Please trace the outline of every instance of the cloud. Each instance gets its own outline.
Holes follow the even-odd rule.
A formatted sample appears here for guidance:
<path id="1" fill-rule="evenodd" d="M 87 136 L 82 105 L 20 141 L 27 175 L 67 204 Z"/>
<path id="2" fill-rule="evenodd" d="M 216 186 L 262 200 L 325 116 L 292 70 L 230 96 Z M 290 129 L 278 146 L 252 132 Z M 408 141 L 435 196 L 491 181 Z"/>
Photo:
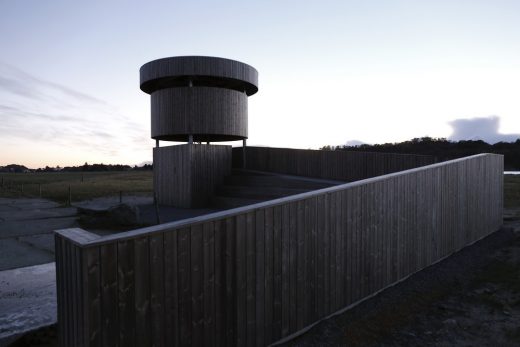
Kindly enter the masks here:
<path id="1" fill-rule="evenodd" d="M 4 92 L 9 92 L 24 97 L 37 98 L 41 100 L 44 100 L 57 93 L 67 98 L 71 98 L 81 102 L 93 103 L 99 105 L 109 107 L 108 103 L 103 100 L 97 98 L 57 83 L 40 79 L 11 65 L 0 62 L 0 86 Z"/>
<path id="2" fill-rule="evenodd" d="M 350 140 L 345 143 L 346 146 L 359 146 L 367 143 L 359 140 Z"/>
<path id="3" fill-rule="evenodd" d="M 39 92 L 38 94 L 35 89 L 29 88 L 20 81 L 2 76 L 0 76 L 0 88 L 5 92 L 9 92 L 23 97 L 34 98 L 40 98 Z"/>
<path id="4" fill-rule="evenodd" d="M 465 119 L 456 119 L 448 123 L 452 128 L 452 133 L 449 139 L 453 141 L 468 140 L 482 140 L 488 143 L 493 144 L 499 142 L 513 142 L 520 138 L 520 134 L 503 134 L 499 133 L 500 118 L 497 116 L 491 116 L 487 117 L 480 117 Z"/>
<path id="5" fill-rule="evenodd" d="M 61 84 L 41 79 L 10 65 L 0 63 L 0 144 L 26 142 L 43 147 L 51 144 L 77 150 L 79 161 L 82 152 L 97 153 L 101 155 L 115 158 L 129 151 L 140 151 L 149 149 L 150 143 L 146 133 L 146 128 L 119 113 L 116 108 L 105 101 L 95 97 Z"/>

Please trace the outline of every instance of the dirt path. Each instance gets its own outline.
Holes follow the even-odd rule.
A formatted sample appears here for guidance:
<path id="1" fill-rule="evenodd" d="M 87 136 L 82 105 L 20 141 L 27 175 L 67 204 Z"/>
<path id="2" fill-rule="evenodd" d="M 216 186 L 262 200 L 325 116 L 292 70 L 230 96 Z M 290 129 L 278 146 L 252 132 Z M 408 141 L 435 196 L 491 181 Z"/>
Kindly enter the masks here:
<path id="1" fill-rule="evenodd" d="M 0 271 L 47 263 L 54 261 L 54 230 L 72 227 L 76 225 L 77 213 L 76 207 L 63 207 L 56 203 L 46 199 L 24 198 L 0 198 Z"/>
<path id="2" fill-rule="evenodd" d="M 520 346 L 520 221 L 514 219 L 507 221 L 503 229 L 431 267 L 426 269 L 371 299 L 342 314 L 321 322 L 304 335 L 286 344 L 288 346 L 491 346 Z"/>

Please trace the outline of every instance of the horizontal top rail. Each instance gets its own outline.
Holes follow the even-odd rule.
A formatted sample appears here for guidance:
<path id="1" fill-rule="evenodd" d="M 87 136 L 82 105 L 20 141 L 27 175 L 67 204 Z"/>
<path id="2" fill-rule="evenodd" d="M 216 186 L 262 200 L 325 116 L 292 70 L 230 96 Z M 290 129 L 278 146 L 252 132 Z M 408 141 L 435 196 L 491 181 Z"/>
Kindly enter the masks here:
<path id="1" fill-rule="evenodd" d="M 364 179 L 335 186 L 280 198 L 246 206 L 208 214 L 191 218 L 133 230 L 116 234 L 103 236 L 93 237 L 92 234 L 87 237 L 82 237 L 77 235 L 77 230 L 71 233 L 70 229 L 58 230 L 55 232 L 68 238 L 72 237 L 72 241 L 81 247 L 85 247 L 96 246 L 117 241 L 121 241 L 133 238 L 147 236 L 153 234 L 177 229 L 191 225 L 231 217 L 253 211 L 262 208 L 272 207 L 287 203 L 301 200 L 320 195 L 340 191 L 352 187 L 356 187 L 364 184 L 382 181 L 394 177 L 441 167 L 451 164 L 479 157 L 490 156 L 502 156 L 498 154 L 484 153 L 474 155 L 424 166 Z"/>

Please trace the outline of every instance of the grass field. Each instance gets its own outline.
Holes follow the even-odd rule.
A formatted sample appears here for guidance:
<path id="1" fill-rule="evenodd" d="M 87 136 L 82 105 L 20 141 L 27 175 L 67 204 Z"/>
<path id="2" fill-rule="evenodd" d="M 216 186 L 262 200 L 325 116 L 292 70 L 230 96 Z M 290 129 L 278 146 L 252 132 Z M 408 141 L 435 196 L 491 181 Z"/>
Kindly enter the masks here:
<path id="1" fill-rule="evenodd" d="M 504 175 L 504 207 L 507 208 L 520 207 L 520 175 Z"/>
<path id="2" fill-rule="evenodd" d="M 41 188 L 41 197 L 56 201 L 65 204 L 68 200 L 70 187 L 72 201 L 80 201 L 98 197 L 117 196 L 120 191 L 125 195 L 141 195 L 152 196 L 152 181 L 153 173 L 150 171 L 123 171 L 121 172 L 98 172 L 72 173 L 68 172 L 42 173 L 0 173 L 0 197 L 39 197 Z"/>
<path id="3" fill-rule="evenodd" d="M 120 172 L 52 173 L 28 173 L 20 174 L 0 173 L 0 192 L 0 197 L 39 197 L 39 188 L 41 184 L 42 197 L 62 203 L 66 203 L 68 199 L 68 189 L 70 185 L 72 201 L 80 201 L 98 197 L 115 196 L 121 191 L 125 194 L 153 196 L 152 178 L 154 174 L 150 171 L 126 171 Z M 504 175 L 504 208 L 520 207 L 520 175 Z M 3 189 L 1 186 L 3 178 Z M 21 193 L 23 183 L 23 194 Z"/>

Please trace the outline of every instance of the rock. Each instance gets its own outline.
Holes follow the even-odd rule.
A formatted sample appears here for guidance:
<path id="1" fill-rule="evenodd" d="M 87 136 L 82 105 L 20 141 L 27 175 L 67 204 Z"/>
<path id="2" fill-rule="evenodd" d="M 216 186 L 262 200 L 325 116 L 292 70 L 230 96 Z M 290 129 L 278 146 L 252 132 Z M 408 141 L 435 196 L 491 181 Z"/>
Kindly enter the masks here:
<path id="1" fill-rule="evenodd" d="M 125 204 L 119 204 L 119 205 L 112 207 L 107 210 L 101 210 L 81 208 L 79 209 L 80 215 L 80 223 L 88 227 L 112 227 L 131 226 L 135 226 L 139 224 L 140 218 L 139 208 L 136 206 L 132 206 Z"/>
<path id="2" fill-rule="evenodd" d="M 458 326 L 458 322 L 454 319 L 447 319 L 443 321 L 444 322 L 442 323 L 448 327 L 456 327 Z"/>
<path id="3" fill-rule="evenodd" d="M 479 295 L 486 294 L 492 294 L 493 292 L 490 288 L 486 287 L 482 288 L 479 288 L 473 291 L 475 292 L 475 293 Z"/>
<path id="4" fill-rule="evenodd" d="M 448 306 L 444 304 L 440 304 L 439 306 L 438 304 L 438 309 L 443 310 L 449 310 L 449 307 Z"/>
<path id="5" fill-rule="evenodd" d="M 118 225 L 127 226 L 137 225 L 139 222 L 139 210 L 136 206 L 132 206 L 125 204 L 121 204 L 116 206 L 109 209 L 108 212 L 108 217 L 111 221 L 113 223 Z"/>

